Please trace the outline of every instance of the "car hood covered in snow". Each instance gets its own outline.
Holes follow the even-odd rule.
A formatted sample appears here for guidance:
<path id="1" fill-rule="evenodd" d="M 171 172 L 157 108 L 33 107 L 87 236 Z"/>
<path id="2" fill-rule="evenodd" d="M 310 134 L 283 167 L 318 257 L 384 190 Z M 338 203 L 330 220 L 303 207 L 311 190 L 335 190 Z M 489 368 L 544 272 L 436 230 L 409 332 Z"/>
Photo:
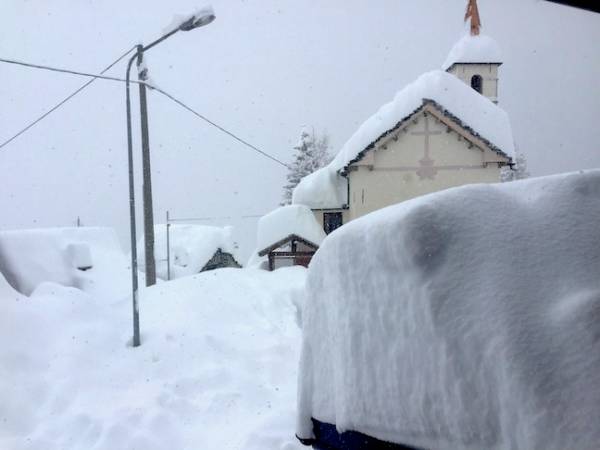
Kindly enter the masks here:
<path id="1" fill-rule="evenodd" d="M 327 237 L 311 263 L 307 284 L 308 291 L 303 314 L 303 345 L 300 370 L 298 436 L 312 438 L 311 418 L 336 424 L 339 431 L 354 430 L 385 440 L 423 448 L 484 449 L 592 449 L 600 442 L 600 218 L 600 170 L 493 185 L 470 185 L 432 194 L 372 213 L 344 226 Z"/>

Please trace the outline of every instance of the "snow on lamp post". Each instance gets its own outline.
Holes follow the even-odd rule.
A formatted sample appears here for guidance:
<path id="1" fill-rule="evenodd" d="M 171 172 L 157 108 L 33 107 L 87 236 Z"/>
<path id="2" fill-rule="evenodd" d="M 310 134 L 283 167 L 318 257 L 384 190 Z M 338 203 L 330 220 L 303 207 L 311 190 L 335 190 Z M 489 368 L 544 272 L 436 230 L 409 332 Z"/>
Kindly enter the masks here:
<path id="1" fill-rule="evenodd" d="M 181 21 L 170 31 L 158 39 L 146 46 L 138 45 L 136 53 L 129 60 L 126 73 L 126 105 L 129 187 L 130 221 L 132 285 L 133 311 L 133 347 L 140 346 L 139 308 L 138 297 L 136 234 L 134 182 L 132 136 L 130 88 L 130 72 L 133 62 L 137 60 L 139 86 L 141 124 L 143 195 L 144 224 L 145 262 L 146 285 L 150 286 L 156 283 L 156 270 L 154 254 L 154 226 L 152 199 L 148 122 L 146 89 L 147 71 L 144 65 L 143 56 L 145 51 L 155 46 L 179 31 L 189 31 L 212 23 L 216 17 L 212 8 L 208 7 L 200 10 Z"/>

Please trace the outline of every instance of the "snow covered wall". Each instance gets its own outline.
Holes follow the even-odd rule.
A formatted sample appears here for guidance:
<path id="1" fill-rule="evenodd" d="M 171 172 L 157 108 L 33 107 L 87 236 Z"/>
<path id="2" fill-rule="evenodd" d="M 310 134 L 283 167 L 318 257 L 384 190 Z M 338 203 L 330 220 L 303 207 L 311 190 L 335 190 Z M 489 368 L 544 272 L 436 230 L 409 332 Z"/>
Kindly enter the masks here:
<path id="1" fill-rule="evenodd" d="M 298 436 L 309 438 L 312 433 L 310 417 L 337 425 L 339 431 L 354 430 L 385 440 L 423 448 L 482 449 L 598 449 L 600 436 L 600 170 L 493 185 L 470 185 L 435 193 L 380 210 L 341 227 L 326 238 L 310 265 L 303 319 L 303 344 L 300 369 Z"/>

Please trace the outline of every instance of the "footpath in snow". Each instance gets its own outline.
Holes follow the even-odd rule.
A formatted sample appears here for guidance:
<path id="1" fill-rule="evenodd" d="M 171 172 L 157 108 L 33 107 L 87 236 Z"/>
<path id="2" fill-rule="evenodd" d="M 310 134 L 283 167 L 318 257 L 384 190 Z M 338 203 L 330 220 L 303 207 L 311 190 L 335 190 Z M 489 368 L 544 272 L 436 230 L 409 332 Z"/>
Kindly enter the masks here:
<path id="1" fill-rule="evenodd" d="M 13 450 L 174 449 L 300 449 L 294 438 L 297 366 L 300 338 L 294 296 L 303 286 L 306 269 L 296 267 L 272 272 L 244 269 L 222 269 L 159 284 L 143 292 L 141 303 L 142 346 L 134 349 L 127 343 L 131 341 L 131 303 L 129 299 L 113 300 L 54 283 L 41 283 L 28 298 L 14 291 L 4 278 L 0 279 L 0 448 Z"/>

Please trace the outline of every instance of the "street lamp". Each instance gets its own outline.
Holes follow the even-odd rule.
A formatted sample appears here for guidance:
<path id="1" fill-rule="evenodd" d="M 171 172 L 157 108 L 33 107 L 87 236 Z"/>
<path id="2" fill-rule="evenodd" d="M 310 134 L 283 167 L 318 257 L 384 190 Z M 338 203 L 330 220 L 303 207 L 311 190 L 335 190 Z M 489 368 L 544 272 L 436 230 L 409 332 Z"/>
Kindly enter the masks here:
<path id="1" fill-rule="evenodd" d="M 133 315 L 133 347 L 140 346 L 139 315 L 137 265 L 135 207 L 132 136 L 130 88 L 130 72 L 133 62 L 137 59 L 139 88 L 141 127 L 143 192 L 144 230 L 146 287 L 156 284 L 156 270 L 154 254 L 154 232 L 151 179 L 148 121 L 146 87 L 147 71 L 142 68 L 143 58 L 143 53 L 179 31 L 187 31 L 207 25 L 213 22 L 216 16 L 211 8 L 205 8 L 192 15 L 175 28 L 147 46 L 138 45 L 136 53 L 129 60 L 126 73 L 126 104 L 129 186 L 130 224 Z"/>

